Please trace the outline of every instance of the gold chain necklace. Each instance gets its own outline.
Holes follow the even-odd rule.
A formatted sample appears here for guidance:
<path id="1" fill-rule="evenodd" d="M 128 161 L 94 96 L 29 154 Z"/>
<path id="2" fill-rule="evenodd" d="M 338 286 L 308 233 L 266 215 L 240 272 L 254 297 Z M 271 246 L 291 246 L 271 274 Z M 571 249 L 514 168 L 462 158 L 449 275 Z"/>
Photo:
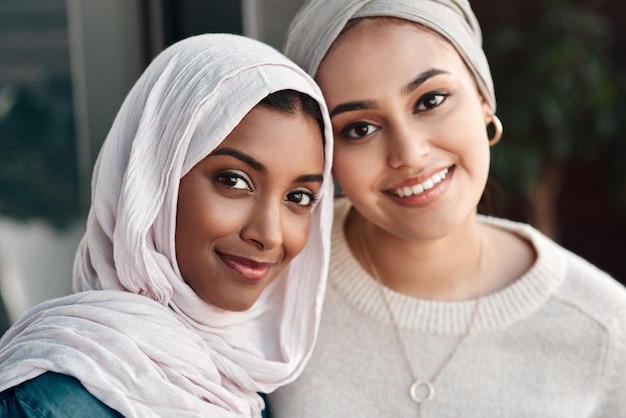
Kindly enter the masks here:
<path id="1" fill-rule="evenodd" d="M 435 394 L 435 383 L 440 374 L 447 366 L 455 356 L 469 335 L 472 329 L 479 310 L 480 303 L 482 299 L 482 281 L 483 251 L 482 238 L 480 242 L 479 276 L 478 295 L 470 321 L 467 328 L 459 340 L 454 348 L 445 360 L 439 367 L 430 379 L 418 378 L 413 367 L 406 345 L 396 318 L 392 309 L 390 301 L 387 293 L 388 291 L 383 284 L 380 276 L 374 263 L 373 263 L 366 244 L 365 230 L 365 226 L 361 229 L 360 240 L 363 254 L 368 268 L 376 282 L 380 293 L 383 299 L 394 328 L 403 355 L 409 367 L 413 381 L 409 389 L 409 394 L 411 398 L 418 406 L 418 416 L 422 417 L 422 411 L 421 406 L 434 398 Z"/>

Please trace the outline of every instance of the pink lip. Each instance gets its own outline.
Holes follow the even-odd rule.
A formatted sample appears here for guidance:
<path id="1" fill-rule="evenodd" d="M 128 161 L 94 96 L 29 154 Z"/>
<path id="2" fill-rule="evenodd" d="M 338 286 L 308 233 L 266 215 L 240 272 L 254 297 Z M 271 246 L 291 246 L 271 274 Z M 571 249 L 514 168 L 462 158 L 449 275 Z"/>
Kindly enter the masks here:
<path id="1" fill-rule="evenodd" d="M 387 190 L 392 190 L 404 187 L 411 187 L 414 185 L 419 184 L 424 182 L 430 178 L 436 173 L 441 172 L 446 166 L 434 169 L 429 172 L 430 173 L 424 174 L 423 173 L 418 176 L 407 178 L 387 188 Z M 450 166 L 452 167 L 448 167 L 450 173 L 452 170 L 453 172 L 454 166 Z"/>
<path id="2" fill-rule="evenodd" d="M 264 278 L 273 264 L 267 263 L 260 263 L 250 259 L 242 257 L 216 252 L 225 265 L 248 281 L 257 282 Z"/>
<path id="3" fill-rule="evenodd" d="M 424 181 L 415 181 L 415 178 L 408 179 L 385 191 L 385 194 L 397 203 L 403 206 L 416 208 L 419 207 L 424 207 L 429 205 L 435 201 L 447 190 L 454 173 L 454 167 L 451 167 L 445 179 L 439 183 L 435 184 L 433 188 L 427 190 L 419 194 L 406 197 L 401 197 L 394 194 L 390 191 L 398 188 L 418 184 Z M 435 170 L 430 176 L 437 172 Z M 426 180 L 431 177 L 425 177 Z"/>

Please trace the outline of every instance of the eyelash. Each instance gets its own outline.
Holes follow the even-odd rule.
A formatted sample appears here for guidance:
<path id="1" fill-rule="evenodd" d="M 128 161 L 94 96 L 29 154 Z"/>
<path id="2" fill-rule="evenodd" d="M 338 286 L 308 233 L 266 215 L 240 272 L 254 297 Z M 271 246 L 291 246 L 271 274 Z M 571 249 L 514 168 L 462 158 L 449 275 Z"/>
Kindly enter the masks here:
<path id="1" fill-rule="evenodd" d="M 416 103 L 415 108 L 414 107 L 416 113 L 427 111 L 438 107 L 444 103 L 450 95 L 449 93 L 441 92 L 430 92 L 420 97 Z M 424 106 L 428 101 L 432 101 L 434 99 L 437 101 L 430 107 Z M 423 109 L 420 108 L 423 104 Z"/>
<path id="2" fill-rule="evenodd" d="M 339 135 L 344 138 L 352 140 L 356 140 L 361 139 L 372 134 L 380 128 L 380 127 L 370 123 L 362 121 L 358 121 L 347 126 L 339 132 Z M 362 127 L 367 128 L 367 133 L 360 135 L 353 133 L 354 130 Z"/>
<path id="3" fill-rule="evenodd" d="M 253 191 L 249 180 L 244 176 L 240 174 L 233 172 L 220 172 L 215 176 L 215 180 L 221 183 L 229 189 L 238 190 L 246 190 L 250 192 Z M 246 186 L 245 188 L 234 186 L 240 181 L 244 182 Z"/>
<path id="4" fill-rule="evenodd" d="M 244 175 L 233 172 L 220 172 L 215 176 L 215 180 L 219 182 L 229 189 L 236 190 L 244 190 L 250 192 L 254 191 L 250 181 Z M 307 208 L 311 208 L 315 206 L 319 200 L 319 197 L 313 193 L 303 190 L 297 190 L 289 193 L 285 196 L 284 201 L 294 203 L 299 206 Z M 304 204 L 299 203 L 298 200 L 302 201 L 302 197 L 291 200 L 289 196 L 293 197 L 296 195 L 303 195 L 304 197 L 308 197 L 308 201 Z M 238 182 L 243 182 L 246 187 L 234 187 Z"/>
<path id="5" fill-rule="evenodd" d="M 302 190 L 297 190 L 287 194 L 285 197 L 285 201 L 294 203 L 299 206 L 306 208 L 312 208 L 316 205 L 319 200 L 318 196 L 312 193 Z M 309 201 L 305 204 L 301 204 L 301 203 L 289 200 L 289 196 L 293 196 L 295 195 L 302 195 L 308 197 Z"/>
<path id="6" fill-rule="evenodd" d="M 358 121 L 347 126 L 339 132 L 339 136 L 351 140 L 358 140 L 366 137 L 376 132 L 381 127 L 364 121 Z M 419 113 L 434 109 L 438 107 L 444 103 L 450 95 L 450 93 L 437 91 L 427 93 L 419 97 L 414 107 L 414 113 Z M 353 131 L 360 128 L 366 128 L 367 132 L 361 134 L 357 134 Z M 435 103 L 427 106 L 426 103 L 431 102 L 431 104 L 434 99 Z"/>

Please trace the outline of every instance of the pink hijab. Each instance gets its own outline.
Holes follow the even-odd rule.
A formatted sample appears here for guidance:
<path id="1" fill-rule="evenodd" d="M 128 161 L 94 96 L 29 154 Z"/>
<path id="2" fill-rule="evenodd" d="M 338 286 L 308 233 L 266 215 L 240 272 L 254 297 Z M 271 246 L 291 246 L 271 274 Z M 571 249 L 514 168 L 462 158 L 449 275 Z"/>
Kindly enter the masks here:
<path id="1" fill-rule="evenodd" d="M 295 379 L 304 367 L 315 342 L 326 281 L 332 214 L 332 131 L 321 93 L 309 76 L 275 50 L 259 42 L 235 35 L 211 34 L 188 38 L 166 49 L 150 65 L 127 96 L 104 143 L 94 169 L 91 206 L 85 234 L 77 252 L 74 269 L 74 287 L 78 293 L 38 305 L 14 325 L 0 340 L 0 392 L 50 370 L 76 377 L 98 399 L 128 417 L 174 416 L 231 417 L 258 416 L 264 404 L 257 392 L 269 392 Z M 176 263 L 174 237 L 178 188 L 181 177 L 214 149 L 261 99 L 274 91 L 292 89 L 306 93 L 318 101 L 324 115 L 326 141 L 324 179 L 320 201 L 313 211 L 312 222 L 306 247 L 264 292 L 253 307 L 243 312 L 223 311 L 207 304 L 183 281 Z M 207 129 L 197 132 L 200 121 Z"/>

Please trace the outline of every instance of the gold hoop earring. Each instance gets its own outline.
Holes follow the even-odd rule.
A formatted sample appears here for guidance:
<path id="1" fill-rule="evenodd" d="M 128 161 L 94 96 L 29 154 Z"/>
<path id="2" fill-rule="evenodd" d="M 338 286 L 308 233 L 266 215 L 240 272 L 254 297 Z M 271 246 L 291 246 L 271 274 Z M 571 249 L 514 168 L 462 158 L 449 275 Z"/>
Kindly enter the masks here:
<path id="1" fill-rule="evenodd" d="M 502 136 L 503 131 L 503 127 L 502 123 L 498 117 L 495 114 L 491 115 L 492 120 L 487 126 L 489 141 L 489 146 L 493 146 L 499 142 Z M 493 136 L 489 137 L 489 130 L 490 126 L 493 126 Z"/>

